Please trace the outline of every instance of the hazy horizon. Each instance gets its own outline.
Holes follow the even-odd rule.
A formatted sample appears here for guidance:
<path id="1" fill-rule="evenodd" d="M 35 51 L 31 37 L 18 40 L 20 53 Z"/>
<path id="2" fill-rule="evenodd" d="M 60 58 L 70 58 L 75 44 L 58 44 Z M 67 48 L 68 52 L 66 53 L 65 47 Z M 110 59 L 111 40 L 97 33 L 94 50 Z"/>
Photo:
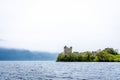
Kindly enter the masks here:
<path id="1" fill-rule="evenodd" d="M 91 50 L 89 51 L 101 49 L 108 47 L 111 47 L 116 49 L 120 49 L 120 37 L 119 39 L 120 29 L 120 1 L 118 0 L 99 0 L 101 1 L 95 0 L 59 0 L 61 1 L 55 0 L 4 0 L 0 0 L 0 47 L 14 48 L 21 49 L 26 49 L 34 51 L 38 51 L 57 52 L 62 52 L 64 46 L 67 45 L 68 47 L 71 46 L 73 47 L 73 51 L 82 51 Z"/>

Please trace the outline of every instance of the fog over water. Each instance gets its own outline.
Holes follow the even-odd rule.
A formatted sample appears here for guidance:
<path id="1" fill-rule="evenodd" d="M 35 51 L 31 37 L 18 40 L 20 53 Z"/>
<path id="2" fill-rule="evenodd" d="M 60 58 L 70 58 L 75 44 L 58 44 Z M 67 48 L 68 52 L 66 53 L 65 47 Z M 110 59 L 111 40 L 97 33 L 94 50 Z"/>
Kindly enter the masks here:
<path id="1" fill-rule="evenodd" d="M 119 39 L 120 29 L 120 0 L 58 0 L 28 0 L 0 0 L 0 47 L 15 48 L 34 50 L 40 51 L 57 52 L 61 52 L 64 45 L 73 46 L 74 51 L 80 51 L 93 50 L 102 49 L 106 47 L 112 47 L 116 49 L 120 49 L 120 37 Z"/>

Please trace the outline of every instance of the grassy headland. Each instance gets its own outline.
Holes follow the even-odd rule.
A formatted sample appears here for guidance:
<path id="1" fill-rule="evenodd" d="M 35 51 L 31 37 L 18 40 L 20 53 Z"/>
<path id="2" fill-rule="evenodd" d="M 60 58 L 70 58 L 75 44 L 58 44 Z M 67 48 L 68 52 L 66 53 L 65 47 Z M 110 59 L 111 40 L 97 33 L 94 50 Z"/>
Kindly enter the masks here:
<path id="1" fill-rule="evenodd" d="M 119 62 L 120 60 L 120 55 L 117 51 L 112 48 L 106 48 L 102 50 L 92 51 L 93 52 L 88 51 L 84 52 L 70 52 L 66 54 L 64 54 L 64 52 L 59 54 L 57 58 L 57 62 Z"/>

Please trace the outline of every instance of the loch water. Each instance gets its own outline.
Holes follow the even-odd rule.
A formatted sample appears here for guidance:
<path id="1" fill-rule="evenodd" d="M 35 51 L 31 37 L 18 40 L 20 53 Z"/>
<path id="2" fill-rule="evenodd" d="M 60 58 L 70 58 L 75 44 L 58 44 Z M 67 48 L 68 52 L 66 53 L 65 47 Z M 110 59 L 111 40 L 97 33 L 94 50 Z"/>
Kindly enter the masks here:
<path id="1" fill-rule="evenodd" d="M 46 61 L 0 61 L 0 80 L 120 80 L 120 62 L 64 62 Z"/>

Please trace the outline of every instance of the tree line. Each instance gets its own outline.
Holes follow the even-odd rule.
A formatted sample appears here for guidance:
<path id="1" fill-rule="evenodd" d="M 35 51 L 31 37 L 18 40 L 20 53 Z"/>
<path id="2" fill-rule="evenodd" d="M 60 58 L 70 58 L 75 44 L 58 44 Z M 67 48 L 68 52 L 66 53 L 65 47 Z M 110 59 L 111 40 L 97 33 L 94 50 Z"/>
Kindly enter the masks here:
<path id="1" fill-rule="evenodd" d="M 56 61 L 59 62 L 119 62 L 120 60 L 120 55 L 117 51 L 112 48 L 106 48 L 102 50 L 99 50 L 92 52 L 89 51 L 83 52 L 78 53 L 80 52 L 74 52 L 72 53 L 70 52 L 66 54 L 62 53 L 59 54 Z"/>

